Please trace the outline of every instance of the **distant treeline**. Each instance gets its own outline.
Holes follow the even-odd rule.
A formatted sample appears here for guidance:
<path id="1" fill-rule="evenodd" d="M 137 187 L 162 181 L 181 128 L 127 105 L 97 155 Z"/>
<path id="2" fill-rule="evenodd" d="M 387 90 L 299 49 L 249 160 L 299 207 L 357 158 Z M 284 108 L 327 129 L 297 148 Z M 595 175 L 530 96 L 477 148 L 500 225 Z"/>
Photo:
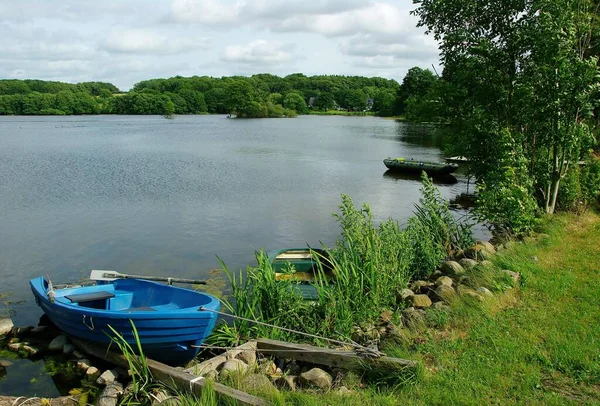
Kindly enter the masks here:
<path id="1" fill-rule="evenodd" d="M 0 115 L 43 115 L 106 114 L 232 114 L 241 117 L 281 117 L 307 113 L 311 110 L 315 111 L 342 110 L 352 112 L 362 112 L 369 111 L 382 116 L 389 116 L 402 113 L 403 103 L 397 99 L 402 94 L 400 85 L 395 80 L 354 76 L 316 76 L 308 77 L 302 74 L 293 74 L 282 78 L 269 74 L 259 74 L 248 77 L 178 77 L 148 80 L 136 83 L 131 91 L 124 93 L 110 83 L 90 82 L 75 84 L 36 80 L 0 80 Z"/>

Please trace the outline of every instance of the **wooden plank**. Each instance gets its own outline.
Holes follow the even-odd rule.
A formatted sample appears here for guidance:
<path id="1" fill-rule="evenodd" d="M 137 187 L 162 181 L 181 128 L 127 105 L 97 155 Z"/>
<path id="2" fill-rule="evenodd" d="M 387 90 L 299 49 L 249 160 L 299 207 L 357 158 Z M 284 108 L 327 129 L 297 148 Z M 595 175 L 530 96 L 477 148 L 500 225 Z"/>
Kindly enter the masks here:
<path id="1" fill-rule="evenodd" d="M 417 365 L 417 361 L 388 357 L 370 358 L 366 358 L 359 356 L 353 351 L 344 351 L 317 347 L 305 344 L 288 343 L 282 341 L 267 339 L 257 339 L 257 352 L 261 352 L 267 355 L 273 355 L 280 358 L 293 359 L 331 367 L 354 370 L 364 368 L 365 364 L 376 367 L 395 368 L 412 368 Z"/>
<path id="2" fill-rule="evenodd" d="M 203 389 L 207 384 L 205 379 L 193 380 L 197 377 L 183 371 L 153 360 L 147 358 L 147 364 L 152 374 L 154 379 L 174 386 L 180 390 L 198 395 L 201 395 Z M 116 365 L 128 368 L 128 363 L 126 358 L 122 354 L 111 351 L 107 351 L 106 347 L 99 345 L 86 342 L 72 337 L 71 341 L 81 350 L 89 354 L 107 361 Z M 216 382 L 212 382 L 211 387 L 215 392 L 222 396 L 235 400 L 238 404 L 258 406 L 268 405 L 267 401 L 263 399 L 232 388 Z"/>

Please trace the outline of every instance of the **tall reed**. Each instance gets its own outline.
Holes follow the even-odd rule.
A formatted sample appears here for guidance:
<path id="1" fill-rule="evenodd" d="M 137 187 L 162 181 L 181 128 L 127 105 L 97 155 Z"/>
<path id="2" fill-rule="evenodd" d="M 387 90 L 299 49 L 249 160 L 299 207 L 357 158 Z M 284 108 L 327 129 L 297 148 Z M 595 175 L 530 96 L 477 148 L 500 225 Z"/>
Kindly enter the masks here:
<path id="1" fill-rule="evenodd" d="M 446 203 L 428 177 L 423 176 L 422 196 L 407 227 L 403 230 L 392 218 L 375 226 L 370 207 L 365 204 L 359 208 L 355 207 L 350 197 L 343 195 L 339 214 L 334 214 L 341 228 L 341 235 L 332 250 L 324 248 L 325 256 L 313 250 L 313 258 L 317 265 L 313 283 L 319 293 L 316 301 L 305 301 L 294 287 L 294 282 L 276 280 L 275 273 L 268 257 L 262 250 L 256 253 L 257 265 L 238 272 L 232 272 L 221 262 L 231 284 L 231 299 L 224 301 L 225 305 L 232 314 L 286 328 L 293 329 L 330 338 L 349 337 L 354 326 L 375 321 L 383 309 L 398 309 L 404 305 L 396 300 L 399 290 L 407 287 L 409 280 L 430 274 L 445 258 L 451 256 L 456 250 L 466 248 L 472 241 L 470 226 L 456 222 Z M 218 326 L 210 341 L 224 345 L 234 344 L 250 337 L 302 340 L 306 341 L 306 337 L 297 336 L 271 327 L 259 326 L 244 321 L 234 320 L 232 324 Z"/>

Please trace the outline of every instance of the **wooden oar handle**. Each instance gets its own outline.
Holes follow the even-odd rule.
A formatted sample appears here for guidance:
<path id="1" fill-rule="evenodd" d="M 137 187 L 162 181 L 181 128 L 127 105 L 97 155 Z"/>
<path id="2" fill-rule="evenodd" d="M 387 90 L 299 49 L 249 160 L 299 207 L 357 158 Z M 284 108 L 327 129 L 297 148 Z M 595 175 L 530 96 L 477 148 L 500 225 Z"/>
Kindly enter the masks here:
<path id="1" fill-rule="evenodd" d="M 112 277 L 126 279 L 142 279 L 154 281 L 159 281 L 168 282 L 169 284 L 173 282 L 178 283 L 205 285 L 208 283 L 202 280 L 197 280 L 177 278 L 168 277 L 146 276 L 135 275 L 115 274 L 107 272 L 104 277 Z"/>

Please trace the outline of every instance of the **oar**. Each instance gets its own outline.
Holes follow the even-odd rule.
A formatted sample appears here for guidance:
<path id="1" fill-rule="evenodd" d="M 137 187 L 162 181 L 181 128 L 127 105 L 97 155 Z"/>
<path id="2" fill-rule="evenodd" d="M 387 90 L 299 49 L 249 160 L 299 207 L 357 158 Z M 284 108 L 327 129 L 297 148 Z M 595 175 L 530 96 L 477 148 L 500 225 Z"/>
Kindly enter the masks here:
<path id="1" fill-rule="evenodd" d="M 103 281 L 112 281 L 118 279 L 141 279 L 155 281 L 159 281 L 168 282 L 170 286 L 174 282 L 178 283 L 197 284 L 205 285 L 207 281 L 198 280 L 175 278 L 168 277 L 148 276 L 133 275 L 123 274 L 115 271 L 107 270 L 92 270 L 90 276 L 90 280 Z"/>

